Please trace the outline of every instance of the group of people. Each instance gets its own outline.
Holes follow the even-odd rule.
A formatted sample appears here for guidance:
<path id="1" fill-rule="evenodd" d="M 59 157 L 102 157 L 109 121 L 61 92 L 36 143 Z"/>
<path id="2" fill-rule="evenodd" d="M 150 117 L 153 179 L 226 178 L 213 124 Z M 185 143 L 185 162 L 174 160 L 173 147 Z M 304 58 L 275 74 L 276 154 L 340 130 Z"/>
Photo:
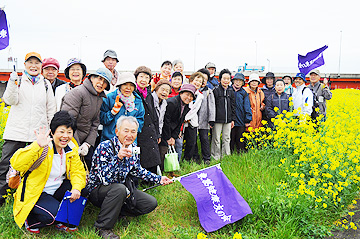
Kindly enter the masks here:
<path id="1" fill-rule="evenodd" d="M 60 203 L 66 191 L 72 191 L 70 201 L 76 200 L 82 195 L 88 197 L 91 203 L 101 208 L 95 226 L 98 234 L 104 238 L 118 238 L 112 230 L 118 218 L 125 215 L 136 216 L 151 212 L 157 205 L 156 198 L 136 189 L 131 191 L 124 185 L 130 176 L 165 185 L 173 182 L 167 176 L 160 176 L 164 166 L 164 159 L 169 147 L 174 146 L 178 155 L 178 160 L 192 160 L 209 164 L 212 157 L 216 161 L 232 152 L 245 151 L 243 136 L 244 131 L 260 128 L 264 119 L 273 127 L 271 119 L 283 111 L 290 111 L 289 97 L 293 98 L 294 108 L 301 107 L 301 113 L 310 115 L 317 112 L 326 116 L 326 101 L 332 98 L 326 79 L 320 84 L 320 73 L 317 69 L 310 72 L 310 87 L 305 87 L 306 79 L 304 74 L 299 73 L 293 78 L 287 75 L 278 80 L 270 71 L 261 81 L 258 74 L 252 73 L 249 78 L 247 88 L 245 76 L 241 73 L 232 74 L 228 69 L 222 69 L 216 78 L 216 65 L 210 62 L 187 78 L 184 74 L 184 63 L 180 60 L 163 62 L 159 74 L 153 75 L 151 69 L 145 66 L 138 67 L 134 73 L 126 72 L 119 74 L 115 68 L 119 61 L 115 51 L 107 49 L 102 58 L 104 66 L 88 75 L 86 65 L 76 58 L 70 58 L 64 71 L 68 83 L 57 78 L 61 64 L 54 58 L 42 59 L 39 53 L 31 52 L 25 56 L 25 69 L 20 78 L 16 72 L 12 72 L 2 99 L 11 107 L 3 138 L 4 142 L 0 167 L 0 204 L 4 203 L 7 188 L 6 175 L 10 166 L 23 175 L 28 172 L 26 180 L 21 182 L 15 194 L 14 215 L 17 224 L 33 233 L 39 233 L 41 227 L 54 224 L 58 230 L 72 231 L 77 230 L 76 226 L 56 222 L 55 217 Z M 130 193 L 137 198 L 135 206 L 128 202 Z M 29 170 L 41 158 L 41 164 L 35 170 Z M 198 148 L 198 136 L 200 141 L 201 157 Z M 259 83 L 265 84 L 261 89 Z"/>

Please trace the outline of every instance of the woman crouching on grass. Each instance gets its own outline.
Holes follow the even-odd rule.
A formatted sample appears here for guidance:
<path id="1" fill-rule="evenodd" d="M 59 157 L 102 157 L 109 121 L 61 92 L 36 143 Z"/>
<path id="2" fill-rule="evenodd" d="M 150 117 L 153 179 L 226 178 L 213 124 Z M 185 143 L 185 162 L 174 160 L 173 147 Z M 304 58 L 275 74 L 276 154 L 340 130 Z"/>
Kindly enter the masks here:
<path id="1" fill-rule="evenodd" d="M 24 223 L 28 231 L 36 234 L 40 232 L 39 228 L 51 225 L 55 223 L 55 217 L 58 211 L 59 205 L 68 189 L 71 193 L 70 203 L 80 198 L 81 191 L 85 186 L 86 175 L 84 167 L 78 154 L 78 146 L 73 136 L 76 126 L 75 120 L 65 111 L 58 111 L 54 116 L 50 124 L 50 130 L 46 132 L 45 128 L 40 128 L 36 134 L 37 140 L 27 147 L 17 150 L 10 161 L 12 166 L 15 170 L 19 171 L 23 178 L 15 194 L 13 210 L 14 218 L 17 225 L 21 228 Z M 58 223 L 55 228 L 69 232 L 78 230 L 75 226 Z M 40 165 L 26 176 L 24 175 L 39 157 L 45 157 Z M 46 154 L 42 155 L 43 150 L 47 150 Z M 51 130 L 52 140 L 49 136 Z"/>

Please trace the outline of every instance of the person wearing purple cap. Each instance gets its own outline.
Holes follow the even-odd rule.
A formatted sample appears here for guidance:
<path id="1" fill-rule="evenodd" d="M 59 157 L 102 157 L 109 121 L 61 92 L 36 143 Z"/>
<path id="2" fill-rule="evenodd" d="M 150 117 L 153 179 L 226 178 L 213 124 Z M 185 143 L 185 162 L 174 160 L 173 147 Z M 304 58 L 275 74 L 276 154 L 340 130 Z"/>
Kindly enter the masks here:
<path id="1" fill-rule="evenodd" d="M 82 63 L 80 59 L 76 58 L 72 58 L 68 61 L 66 69 L 64 71 L 65 77 L 71 81 L 56 88 L 55 95 L 57 110 L 58 112 L 60 109 L 61 103 L 64 96 L 64 95 L 72 89 L 82 84 L 84 77 L 85 79 L 86 73 L 86 66 Z"/>
<path id="2" fill-rule="evenodd" d="M 193 101 L 195 97 L 196 87 L 190 84 L 184 84 L 181 88 L 178 95 L 167 100 L 167 104 L 162 131 L 162 139 L 160 143 L 160 153 L 162 161 L 161 167 L 163 170 L 164 162 L 164 158 L 169 146 L 175 146 L 175 140 L 179 138 L 180 131 L 181 127 L 184 122 L 185 116 L 189 110 L 189 103 Z"/>
<path id="3" fill-rule="evenodd" d="M 79 145 L 79 155 L 84 157 L 85 162 L 88 169 L 91 167 L 92 155 L 95 147 L 95 143 L 97 135 L 97 130 L 100 123 L 100 108 L 103 102 L 103 98 L 107 98 L 103 90 L 109 90 L 112 78 L 112 72 L 106 68 L 99 68 L 96 72 L 89 75 L 87 79 L 85 79 L 83 84 L 75 88 L 66 94 L 63 98 L 61 106 L 61 110 L 67 111 L 75 118 L 77 125 L 77 130 L 74 134 L 74 137 Z"/>
<path id="4" fill-rule="evenodd" d="M 296 73 L 298 74 L 294 77 L 294 81 L 296 88 L 294 89 L 293 96 L 293 102 L 294 110 L 296 110 L 300 109 L 300 112 L 298 112 L 294 115 L 298 115 L 302 114 L 310 116 L 312 112 L 313 102 L 313 95 L 312 91 L 304 84 L 307 82 L 304 74 L 302 73 Z"/>
<path id="5" fill-rule="evenodd" d="M 57 77 L 59 73 L 60 65 L 58 61 L 56 59 L 52 58 L 46 58 L 43 60 L 42 69 L 42 75 L 50 82 L 52 86 L 53 92 L 55 92 L 55 89 L 59 86 L 66 83 L 66 82 L 61 80 L 58 78 Z"/>

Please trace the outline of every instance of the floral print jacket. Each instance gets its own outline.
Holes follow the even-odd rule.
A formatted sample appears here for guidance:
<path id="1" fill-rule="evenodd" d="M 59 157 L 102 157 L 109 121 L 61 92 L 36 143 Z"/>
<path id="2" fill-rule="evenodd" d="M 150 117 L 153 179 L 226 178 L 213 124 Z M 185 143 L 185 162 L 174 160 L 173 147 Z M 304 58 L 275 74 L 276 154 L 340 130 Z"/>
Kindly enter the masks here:
<path id="1" fill-rule="evenodd" d="M 151 182 L 160 183 L 161 179 L 161 176 L 155 174 L 143 168 L 140 164 L 140 160 L 139 155 L 134 155 L 128 158 L 120 159 L 117 154 L 122 146 L 120 142 L 116 136 L 111 139 L 114 143 L 116 153 L 114 153 L 113 147 L 110 140 L 103 141 L 96 149 L 93 155 L 92 165 L 89 176 L 89 181 L 86 187 L 90 193 L 92 190 L 101 185 L 109 185 L 113 183 L 124 183 L 127 176 L 130 172 L 131 175 Z M 134 142 L 133 144 L 129 146 L 129 150 L 137 146 Z"/>

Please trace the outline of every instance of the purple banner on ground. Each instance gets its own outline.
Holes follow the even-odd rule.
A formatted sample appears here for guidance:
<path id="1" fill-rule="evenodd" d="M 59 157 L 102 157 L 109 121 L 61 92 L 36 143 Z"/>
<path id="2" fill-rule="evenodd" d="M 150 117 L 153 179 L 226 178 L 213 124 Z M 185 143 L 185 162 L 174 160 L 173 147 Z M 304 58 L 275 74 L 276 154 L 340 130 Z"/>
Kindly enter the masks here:
<path id="1" fill-rule="evenodd" d="M 312 70 L 320 66 L 324 65 L 323 51 L 325 51 L 328 47 L 326 44 L 325 46 L 311 52 L 309 52 L 304 56 L 298 54 L 298 67 L 301 73 L 304 73 L 305 75 L 311 71 Z"/>
<path id="2" fill-rule="evenodd" d="M 196 201 L 200 223 L 206 232 L 210 232 L 215 231 L 228 224 L 236 222 L 248 214 L 252 214 L 250 207 L 228 179 L 219 166 L 214 166 L 191 174 L 180 179 L 181 184 L 192 194 Z"/>
<path id="3" fill-rule="evenodd" d="M 4 11 L 2 10 L 0 10 L 0 50 L 5 49 L 9 44 L 8 26 L 7 24 L 6 15 Z"/>

